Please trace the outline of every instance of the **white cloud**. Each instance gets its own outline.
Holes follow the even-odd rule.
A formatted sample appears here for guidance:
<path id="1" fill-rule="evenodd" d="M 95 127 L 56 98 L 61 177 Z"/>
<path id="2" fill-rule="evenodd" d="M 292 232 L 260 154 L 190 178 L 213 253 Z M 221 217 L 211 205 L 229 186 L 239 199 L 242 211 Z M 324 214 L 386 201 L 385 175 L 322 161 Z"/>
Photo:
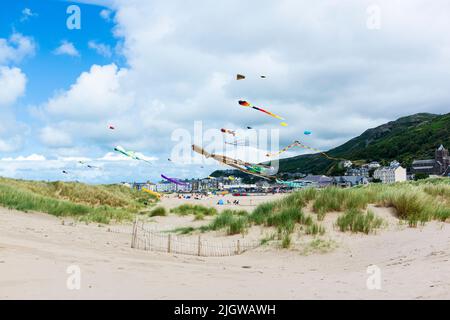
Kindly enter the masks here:
<path id="1" fill-rule="evenodd" d="M 56 48 L 53 52 L 56 55 L 68 55 L 74 57 L 78 57 L 81 55 L 75 47 L 74 44 L 65 40 L 63 40 L 60 46 Z"/>
<path id="2" fill-rule="evenodd" d="M 112 52 L 111 47 L 102 43 L 96 43 L 98 42 L 91 40 L 93 41 L 89 41 L 88 44 L 89 48 L 90 48 L 96 51 L 97 53 L 98 54 L 103 56 L 109 58 L 112 56 Z"/>
<path id="3" fill-rule="evenodd" d="M 40 130 L 40 140 L 46 145 L 52 147 L 66 147 L 71 146 L 72 142 L 70 135 L 63 131 L 63 130 L 51 127 L 46 127 Z"/>
<path id="4" fill-rule="evenodd" d="M 37 154 L 32 154 L 28 156 L 19 156 L 15 158 L 8 157 L 6 158 L 1 158 L 0 161 L 44 161 L 46 160 L 45 156 Z"/>
<path id="5" fill-rule="evenodd" d="M 26 85 L 27 79 L 25 75 L 19 68 L 15 67 L 12 68 L 0 66 L 0 107 L 6 105 L 10 105 L 14 103 L 18 98 L 24 94 Z"/>
<path id="6" fill-rule="evenodd" d="M 105 20 L 109 22 L 110 20 L 111 22 L 111 19 L 112 11 L 108 9 L 102 9 L 100 12 L 100 16 Z"/>
<path id="7" fill-rule="evenodd" d="M 17 63 L 21 62 L 25 58 L 34 55 L 35 51 L 35 45 L 34 40 L 30 37 L 23 36 L 22 34 L 15 32 L 8 39 L 0 38 L 0 65 L 10 63 Z"/>
<path id="8" fill-rule="evenodd" d="M 83 72 L 69 90 L 61 93 L 50 99 L 45 105 L 45 109 L 49 114 L 67 119 L 78 120 L 91 120 L 97 123 L 101 119 L 106 119 L 114 115 L 129 109 L 133 103 L 133 93 L 125 91 L 122 84 L 123 79 L 127 73 L 127 69 L 120 69 L 114 64 L 103 66 L 93 65 L 88 72 Z"/>
<path id="9" fill-rule="evenodd" d="M 22 15 L 20 19 L 21 22 L 27 21 L 29 18 L 33 17 L 38 16 L 38 14 L 33 12 L 30 8 L 24 8 L 22 11 Z"/>

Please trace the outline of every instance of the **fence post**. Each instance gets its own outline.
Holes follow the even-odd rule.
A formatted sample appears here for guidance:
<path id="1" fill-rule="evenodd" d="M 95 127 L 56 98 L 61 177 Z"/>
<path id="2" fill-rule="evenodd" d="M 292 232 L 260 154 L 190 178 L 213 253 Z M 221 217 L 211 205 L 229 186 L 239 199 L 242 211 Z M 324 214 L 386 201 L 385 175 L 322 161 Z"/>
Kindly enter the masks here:
<path id="1" fill-rule="evenodd" d="M 238 238 L 237 243 L 237 253 L 239 256 L 240 252 L 240 241 Z"/>
<path id="2" fill-rule="evenodd" d="M 201 254 L 201 237 L 199 234 L 198 239 L 198 256 L 202 255 Z"/>
<path id="3" fill-rule="evenodd" d="M 136 226 L 137 228 L 136 222 L 136 218 L 134 222 L 133 223 L 133 224 L 131 244 L 131 248 L 135 248 L 136 232 L 137 234 Z"/>
<path id="4" fill-rule="evenodd" d="M 169 232 L 168 239 L 168 253 L 172 252 L 171 251 L 171 235 Z"/>

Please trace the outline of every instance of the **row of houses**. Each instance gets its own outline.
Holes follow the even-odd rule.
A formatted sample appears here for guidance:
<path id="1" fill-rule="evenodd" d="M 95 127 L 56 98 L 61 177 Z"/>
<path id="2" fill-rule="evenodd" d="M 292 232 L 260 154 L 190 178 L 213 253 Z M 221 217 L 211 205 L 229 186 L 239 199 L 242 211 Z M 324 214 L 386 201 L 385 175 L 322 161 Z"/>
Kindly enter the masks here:
<path id="1" fill-rule="evenodd" d="M 232 180 L 228 177 L 219 177 L 217 178 L 193 179 L 187 179 L 182 181 L 184 185 L 177 184 L 167 181 L 160 181 L 156 183 L 149 182 L 139 183 L 134 183 L 130 186 L 140 191 L 142 188 L 146 188 L 152 191 L 157 192 L 203 192 L 215 190 L 223 190 L 228 189 L 230 185 L 241 185 L 241 178 L 233 178 Z"/>
<path id="2" fill-rule="evenodd" d="M 368 184 L 371 181 L 379 181 L 383 183 L 389 183 L 402 182 L 408 180 L 407 170 L 401 166 L 399 162 L 394 160 L 387 166 L 381 166 L 379 162 L 373 161 L 359 167 L 354 167 L 351 161 L 345 161 L 344 165 L 347 169 L 344 176 L 338 176 L 330 177 L 323 175 L 304 175 L 296 173 L 292 174 L 288 177 L 293 186 L 300 187 L 315 187 L 320 188 L 333 185 L 344 187 L 349 187 Z M 241 179 L 237 178 L 231 180 L 226 177 L 218 177 L 220 178 L 191 179 L 183 181 L 186 185 L 180 185 L 166 181 L 155 183 L 148 182 L 144 183 L 134 183 L 132 187 L 138 189 L 145 187 L 150 190 L 157 192 L 201 192 L 219 190 L 236 190 L 269 191 L 282 188 L 291 188 L 285 185 L 280 185 L 275 183 L 261 182 L 250 185 L 242 184 Z M 413 175 L 419 173 L 430 175 L 439 175 L 450 176 L 450 158 L 448 150 L 442 145 L 435 150 L 435 159 L 413 160 L 411 171 Z M 372 177 L 369 176 L 372 171 L 373 173 Z"/>

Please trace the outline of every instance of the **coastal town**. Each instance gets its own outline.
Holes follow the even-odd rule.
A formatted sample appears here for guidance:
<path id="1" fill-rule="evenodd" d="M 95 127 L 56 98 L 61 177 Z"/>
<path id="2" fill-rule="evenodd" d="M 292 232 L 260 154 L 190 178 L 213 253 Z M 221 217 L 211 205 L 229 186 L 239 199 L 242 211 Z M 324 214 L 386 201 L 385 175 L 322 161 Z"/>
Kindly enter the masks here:
<path id="1" fill-rule="evenodd" d="M 233 176 L 234 170 L 223 170 L 224 175 L 216 177 L 211 176 L 200 179 L 184 179 L 182 185 L 163 180 L 156 183 L 148 182 L 141 183 L 137 182 L 124 184 L 139 190 L 145 188 L 154 192 L 165 193 L 197 193 L 220 192 L 231 193 L 237 195 L 244 195 L 248 193 L 274 193 L 287 192 L 296 189 L 309 187 L 322 188 L 330 186 L 344 187 L 352 187 L 374 183 L 381 183 L 388 184 L 432 177 L 450 177 L 450 158 L 448 149 L 441 145 L 435 150 L 435 159 L 421 159 L 413 160 L 411 167 L 405 169 L 396 159 L 383 166 L 379 161 L 374 161 L 361 165 L 357 165 L 351 161 L 342 161 L 341 165 L 345 168 L 345 174 L 340 176 L 315 175 L 306 173 L 290 173 L 291 179 L 286 183 L 281 183 L 264 180 L 249 184 L 244 182 L 242 178 Z"/>

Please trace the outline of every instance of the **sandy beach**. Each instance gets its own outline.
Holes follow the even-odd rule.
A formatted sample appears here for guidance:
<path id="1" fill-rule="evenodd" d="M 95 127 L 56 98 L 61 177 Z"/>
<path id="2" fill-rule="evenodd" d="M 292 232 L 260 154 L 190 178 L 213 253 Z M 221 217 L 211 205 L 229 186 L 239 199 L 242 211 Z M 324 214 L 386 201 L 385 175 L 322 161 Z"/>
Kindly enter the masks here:
<path id="1" fill-rule="evenodd" d="M 160 205 L 164 206 L 165 208 L 170 209 L 183 204 L 197 204 L 209 207 L 213 207 L 220 211 L 227 209 L 252 211 L 255 208 L 260 204 L 266 202 L 275 200 L 281 198 L 287 194 L 268 194 L 245 196 L 235 196 L 228 194 L 221 196 L 218 195 L 214 196 L 204 196 L 197 199 L 192 198 L 188 199 L 183 198 L 179 199 L 176 194 L 168 195 L 164 195 L 161 199 Z M 217 205 L 218 201 L 223 199 L 224 205 Z M 239 201 L 239 205 L 234 205 L 233 203 L 234 199 Z"/>
<path id="2" fill-rule="evenodd" d="M 213 257 L 201 257 L 136 250 L 130 247 L 131 238 L 128 232 L 108 233 L 108 228 L 122 228 L 126 231 L 131 225 L 113 226 L 86 225 L 72 222 L 40 213 L 24 213 L 0 208 L 0 299 L 450 299 L 450 225 L 443 223 L 431 222 L 422 227 L 410 228 L 399 223 L 387 208 L 374 208 L 377 215 L 384 216 L 390 225 L 373 235 L 348 234 L 332 230 L 337 213 L 328 215 L 324 223 L 327 229 L 325 237 L 334 243 L 333 248 L 324 253 L 309 246 L 313 239 L 297 239 L 299 246 L 290 250 L 283 250 L 269 246 L 260 247 L 237 256 L 219 258 Z M 369 276 L 367 267 L 375 264 L 381 272 L 381 289 L 368 289 L 366 282 Z M 81 270 L 81 289 L 69 290 L 66 283 L 69 276 L 67 268 L 74 265 Z M 193 217 L 159 217 L 157 223 L 172 225 L 186 223 Z M 166 206 L 172 199 L 164 199 L 162 203 Z"/>

